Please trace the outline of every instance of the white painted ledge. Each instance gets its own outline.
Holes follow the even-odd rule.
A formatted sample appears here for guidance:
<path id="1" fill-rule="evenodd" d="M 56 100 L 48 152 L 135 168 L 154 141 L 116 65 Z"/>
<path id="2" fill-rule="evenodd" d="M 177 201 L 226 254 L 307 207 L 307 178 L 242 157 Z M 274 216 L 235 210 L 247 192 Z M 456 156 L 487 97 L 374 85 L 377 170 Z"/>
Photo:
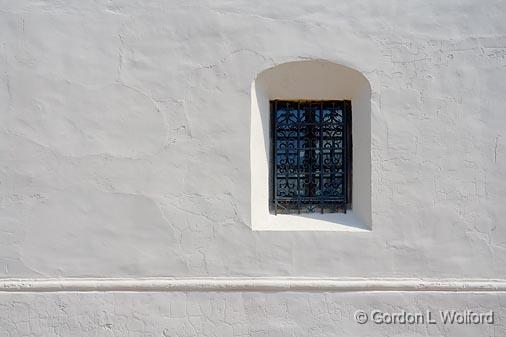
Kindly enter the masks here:
<path id="1" fill-rule="evenodd" d="M 276 215 L 268 213 L 263 215 L 262 219 L 257 221 L 252 231 L 334 231 L 357 232 L 371 232 L 370 228 L 365 224 L 351 211 L 347 211 L 347 213 L 326 213 L 322 214 L 318 213 L 304 214 L 280 214 Z"/>
<path id="2" fill-rule="evenodd" d="M 290 278 L 286 277 L 266 278 L 218 278 L 148 278 L 138 279 L 116 278 L 67 278 L 45 279 L 0 279 L 0 292 L 129 292 L 218 291 L 270 291 L 274 292 L 289 291 L 315 292 L 319 291 L 334 292 L 470 292 L 506 292 L 506 279 L 407 279 L 395 278 L 375 279 L 353 278 Z"/>

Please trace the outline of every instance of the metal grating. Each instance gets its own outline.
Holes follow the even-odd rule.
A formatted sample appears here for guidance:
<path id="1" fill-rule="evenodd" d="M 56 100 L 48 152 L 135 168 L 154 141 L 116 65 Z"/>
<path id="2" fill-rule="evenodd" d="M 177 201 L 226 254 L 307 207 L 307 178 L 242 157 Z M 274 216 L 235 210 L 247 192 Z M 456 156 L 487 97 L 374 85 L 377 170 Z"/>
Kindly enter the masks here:
<path id="1" fill-rule="evenodd" d="M 273 100 L 271 106 L 273 168 L 272 175 L 273 179 L 272 204 L 275 214 L 282 213 L 306 213 L 319 212 L 323 213 L 340 212 L 346 212 L 348 200 L 351 200 L 351 187 L 347 184 L 351 183 L 351 105 L 349 101 L 289 101 Z"/>

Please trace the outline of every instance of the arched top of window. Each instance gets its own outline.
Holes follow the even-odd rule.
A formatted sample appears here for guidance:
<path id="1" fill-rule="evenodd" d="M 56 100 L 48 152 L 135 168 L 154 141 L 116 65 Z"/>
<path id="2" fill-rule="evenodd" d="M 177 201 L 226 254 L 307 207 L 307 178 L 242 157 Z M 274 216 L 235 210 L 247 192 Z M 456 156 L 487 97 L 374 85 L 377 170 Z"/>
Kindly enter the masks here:
<path id="1" fill-rule="evenodd" d="M 343 65 L 338 64 L 323 60 L 305 60 L 299 61 L 287 62 L 265 70 L 259 73 L 255 81 L 256 91 L 261 90 L 270 97 L 268 99 L 302 99 L 325 100 L 345 99 L 350 100 L 354 97 L 362 93 L 367 93 L 370 97 L 370 85 L 368 80 L 361 72 Z"/>

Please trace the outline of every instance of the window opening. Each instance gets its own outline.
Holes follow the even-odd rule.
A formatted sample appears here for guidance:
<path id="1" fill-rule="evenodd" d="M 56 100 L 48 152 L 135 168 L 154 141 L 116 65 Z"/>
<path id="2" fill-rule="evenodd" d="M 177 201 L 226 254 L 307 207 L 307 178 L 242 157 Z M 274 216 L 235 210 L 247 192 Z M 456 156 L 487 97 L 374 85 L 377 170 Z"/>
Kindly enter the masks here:
<path id="1" fill-rule="evenodd" d="M 309 213 L 318 212 L 325 213 L 346 212 L 346 208 L 351 208 L 351 176 L 352 172 L 351 115 L 351 102 L 346 100 L 302 101 L 275 100 L 270 102 L 271 106 L 272 152 L 272 172 L 273 182 L 271 207 L 275 214 L 282 213 Z"/>

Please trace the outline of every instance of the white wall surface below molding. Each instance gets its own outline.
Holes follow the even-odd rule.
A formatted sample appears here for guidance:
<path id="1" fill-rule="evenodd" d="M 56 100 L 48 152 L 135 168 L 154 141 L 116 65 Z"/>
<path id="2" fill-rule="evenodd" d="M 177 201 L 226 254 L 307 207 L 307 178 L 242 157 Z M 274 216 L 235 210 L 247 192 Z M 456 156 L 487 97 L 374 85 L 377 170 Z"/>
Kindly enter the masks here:
<path id="1" fill-rule="evenodd" d="M 466 337 L 487 336 L 506 336 L 505 316 L 506 312 L 505 304 L 506 294 L 406 293 L 371 294 L 349 293 L 270 293 L 254 292 L 238 293 L 234 292 L 216 293 L 157 293 L 150 293 L 71 293 L 45 294 L 0 294 L 0 335 L 13 336 L 71 336 L 75 337 L 132 336 L 209 336 L 230 337 L 234 336 L 319 337 L 350 336 L 359 337 L 424 336 Z M 369 315 L 375 311 L 388 314 L 404 312 L 425 314 L 429 311 L 437 324 L 375 324 L 370 321 L 359 325 L 354 318 L 356 310 L 361 310 Z M 443 324 L 439 311 L 452 310 L 459 312 L 494 313 L 494 324 Z"/>

